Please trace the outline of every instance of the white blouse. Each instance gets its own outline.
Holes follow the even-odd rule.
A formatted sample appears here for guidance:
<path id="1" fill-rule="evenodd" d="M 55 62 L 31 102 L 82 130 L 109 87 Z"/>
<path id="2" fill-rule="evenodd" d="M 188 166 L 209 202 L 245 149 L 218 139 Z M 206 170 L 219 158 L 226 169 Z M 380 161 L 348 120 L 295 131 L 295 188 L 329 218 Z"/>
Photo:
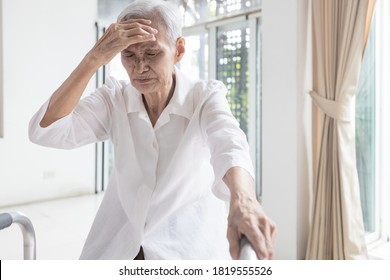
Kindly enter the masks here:
<path id="1" fill-rule="evenodd" d="M 110 139 L 114 145 L 115 163 L 107 189 L 81 254 L 81 259 L 134 259 L 142 245 L 146 259 L 230 259 L 228 242 L 226 237 L 227 227 L 226 209 L 224 200 L 229 200 L 229 191 L 222 179 L 229 168 L 236 166 L 244 168 L 253 175 L 253 168 L 245 135 L 240 129 L 238 123 L 232 115 L 226 97 L 227 89 L 220 81 L 192 81 L 176 68 L 176 87 L 172 98 L 153 127 L 143 104 L 142 95 L 127 82 L 108 79 L 107 83 L 92 94 L 82 99 L 71 114 L 42 129 L 39 124 L 48 106 L 48 100 L 33 117 L 29 127 L 29 136 L 32 142 L 46 146 L 67 149 L 75 148 L 90 143 Z"/>

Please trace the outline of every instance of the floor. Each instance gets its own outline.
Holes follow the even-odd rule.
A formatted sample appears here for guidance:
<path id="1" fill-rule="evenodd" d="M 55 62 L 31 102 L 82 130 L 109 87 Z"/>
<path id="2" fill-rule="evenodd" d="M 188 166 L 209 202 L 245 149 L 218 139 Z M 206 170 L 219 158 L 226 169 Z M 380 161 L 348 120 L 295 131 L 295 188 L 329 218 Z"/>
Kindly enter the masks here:
<path id="1" fill-rule="evenodd" d="M 11 208 L 0 208 L 0 213 L 15 211 L 21 212 L 31 219 L 35 230 L 37 243 L 37 260 L 67 260 L 78 259 L 90 227 L 102 199 L 103 194 L 97 195 L 85 195 L 76 197 L 31 204 L 18 206 Z M 14 224 L 10 227 L 0 231 L 0 259 L 5 260 L 23 259 L 23 241 L 21 231 L 17 225 Z"/>

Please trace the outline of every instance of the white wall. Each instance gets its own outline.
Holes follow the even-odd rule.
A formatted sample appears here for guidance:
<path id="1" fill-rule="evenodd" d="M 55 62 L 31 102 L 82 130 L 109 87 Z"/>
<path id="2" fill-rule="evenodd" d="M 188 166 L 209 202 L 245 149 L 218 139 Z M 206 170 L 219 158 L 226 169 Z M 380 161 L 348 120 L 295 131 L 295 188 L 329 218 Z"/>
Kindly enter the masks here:
<path id="1" fill-rule="evenodd" d="M 2 31 L 2 0 L 0 0 L 0 138 L 3 137 L 3 57 L 2 44 L 3 46 L 2 39 L 3 36 Z"/>
<path id="2" fill-rule="evenodd" d="M 311 102 L 307 93 L 310 89 L 310 52 L 307 43 L 310 47 L 311 36 L 308 29 L 308 10 L 309 0 L 264 0 L 262 11 L 263 57 L 263 129 L 262 133 L 263 169 L 262 173 L 263 197 L 263 205 L 266 212 L 276 223 L 278 227 L 278 234 L 275 255 L 275 259 L 303 259 L 305 255 L 309 216 L 309 192 L 311 181 L 311 139 L 310 135 L 311 127 Z"/>
<path id="3" fill-rule="evenodd" d="M 3 36 L 3 77 L 4 119 L 4 138 L 0 138 L 0 207 L 27 202 L 86 193 L 92 193 L 94 189 L 94 145 L 70 151 L 64 151 L 40 147 L 29 142 L 27 134 L 28 124 L 31 117 L 39 107 L 63 81 L 67 77 L 83 56 L 93 45 L 95 41 L 95 25 L 97 10 L 97 0 L 69 0 L 65 1 L 41 0 L 2 0 L 2 25 L 0 29 Z M 88 88 L 88 92 L 93 90 L 93 81 Z"/>

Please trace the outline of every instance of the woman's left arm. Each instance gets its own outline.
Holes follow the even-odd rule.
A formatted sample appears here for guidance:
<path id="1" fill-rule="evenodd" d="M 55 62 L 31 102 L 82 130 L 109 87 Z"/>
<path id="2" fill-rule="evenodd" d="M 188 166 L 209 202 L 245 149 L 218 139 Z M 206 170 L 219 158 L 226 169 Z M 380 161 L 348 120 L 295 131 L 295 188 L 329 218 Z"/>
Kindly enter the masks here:
<path id="1" fill-rule="evenodd" d="M 240 238 L 245 235 L 255 250 L 259 259 L 271 259 L 273 255 L 273 246 L 275 242 L 276 232 L 276 226 L 265 214 L 260 204 L 256 198 L 254 183 L 252 176 L 244 169 L 239 167 L 231 167 L 226 173 L 223 180 L 230 190 L 230 206 L 228 220 L 228 227 L 227 236 L 230 246 L 230 253 L 233 259 L 238 259 L 240 250 Z"/>
<path id="2" fill-rule="evenodd" d="M 209 81 L 205 89 L 210 92 L 201 112 L 201 127 L 206 140 L 210 149 L 211 157 L 210 161 L 214 169 L 215 178 L 215 182 L 213 186 L 213 192 L 220 198 L 225 200 L 230 200 L 230 208 L 228 220 L 228 230 L 227 235 L 230 246 L 230 253 L 235 260 L 239 258 L 239 249 L 240 238 L 245 235 L 254 248 L 259 258 L 264 259 L 268 259 L 272 258 L 273 250 L 273 243 L 275 238 L 276 228 L 274 224 L 265 214 L 261 206 L 257 200 L 255 192 L 254 175 L 250 173 L 253 169 L 249 151 L 249 146 L 244 132 L 239 128 L 239 124 L 230 111 L 226 97 L 227 89 L 221 82 L 213 81 Z"/>

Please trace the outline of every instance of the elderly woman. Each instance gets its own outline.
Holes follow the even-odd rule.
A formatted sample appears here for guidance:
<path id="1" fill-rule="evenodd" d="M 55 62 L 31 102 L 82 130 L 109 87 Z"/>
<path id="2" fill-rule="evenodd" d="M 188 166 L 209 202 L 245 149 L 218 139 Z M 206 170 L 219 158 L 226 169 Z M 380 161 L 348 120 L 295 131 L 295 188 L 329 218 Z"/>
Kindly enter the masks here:
<path id="1" fill-rule="evenodd" d="M 134 1 L 119 15 L 118 22 L 111 25 L 105 34 L 85 56 L 79 65 L 34 116 L 30 123 L 29 133 L 31 141 L 41 145 L 67 149 L 74 148 L 90 143 L 110 139 L 114 145 L 115 165 L 108 187 L 81 254 L 81 259 L 218 259 L 239 258 L 239 239 L 244 235 L 249 239 L 259 258 L 272 258 L 275 226 L 266 216 L 256 198 L 254 188 L 253 169 L 245 136 L 231 113 L 225 96 L 227 91 L 222 83 L 214 80 L 206 81 L 193 81 L 174 66 L 182 59 L 185 52 L 185 40 L 181 35 L 180 15 L 177 8 L 165 1 Z M 109 79 L 106 84 L 87 97 L 80 99 L 88 83 L 99 67 L 110 62 L 119 53 L 131 83 Z M 231 199 L 228 218 L 224 201 Z"/>

